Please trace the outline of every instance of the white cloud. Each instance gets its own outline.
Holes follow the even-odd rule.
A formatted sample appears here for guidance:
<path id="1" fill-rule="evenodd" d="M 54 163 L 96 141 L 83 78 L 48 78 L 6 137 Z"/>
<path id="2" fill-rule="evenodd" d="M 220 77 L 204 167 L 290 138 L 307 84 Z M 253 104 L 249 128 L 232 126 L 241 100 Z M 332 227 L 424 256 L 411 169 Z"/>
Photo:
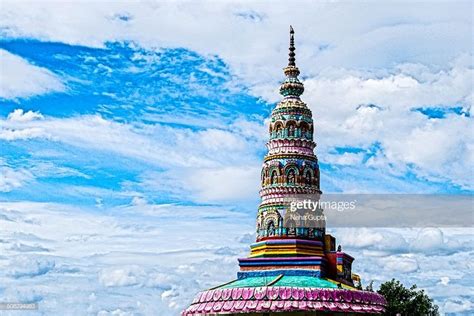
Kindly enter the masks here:
<path id="1" fill-rule="evenodd" d="M 214 129 L 207 129 L 203 131 L 196 134 L 196 140 L 202 144 L 206 149 L 218 151 L 217 150 L 227 151 L 225 150 L 241 150 L 245 148 L 245 139 L 238 135 L 231 133 L 227 131 Z"/>
<path id="2" fill-rule="evenodd" d="M 137 285 L 139 276 L 144 274 L 143 270 L 136 266 L 129 267 L 115 268 L 114 267 L 103 269 L 99 274 L 99 279 L 100 283 L 107 287 L 128 286 Z"/>
<path id="3" fill-rule="evenodd" d="M 401 232 L 398 230 L 384 229 L 382 230 L 366 228 L 353 228 L 349 229 L 334 229 L 337 235 L 338 242 L 345 247 L 364 249 L 367 255 L 380 256 L 384 256 L 391 254 L 406 253 L 408 250 L 408 243 Z"/>
<path id="4" fill-rule="evenodd" d="M 474 305 L 472 301 L 468 298 L 457 297 L 453 297 L 453 298 L 446 299 L 448 300 L 442 305 L 443 310 L 453 313 L 471 314 L 474 310 Z"/>
<path id="5" fill-rule="evenodd" d="M 43 258 L 39 258 L 25 257 L 21 256 L 19 257 L 13 258 L 10 269 L 6 271 L 6 274 L 10 276 L 15 278 L 28 277 L 34 277 L 46 274 L 50 271 L 55 267 L 55 262 L 51 260 Z"/>
<path id="6" fill-rule="evenodd" d="M 412 244 L 412 247 L 416 250 L 420 251 L 428 249 L 437 248 L 441 245 L 443 245 L 444 241 L 443 234 L 441 230 L 437 228 L 426 228 L 420 231 L 417 237 Z"/>
<path id="7" fill-rule="evenodd" d="M 342 165 L 359 165 L 361 164 L 364 157 L 364 153 L 349 153 L 347 152 L 340 155 L 332 154 L 328 154 L 328 155 L 324 157 L 326 158 L 324 162 L 327 163 Z"/>
<path id="8" fill-rule="evenodd" d="M 449 229 L 445 228 L 426 227 L 417 229 L 413 228 L 409 229 L 397 228 L 340 228 L 328 230 L 329 232 L 334 231 L 339 243 L 351 249 L 355 249 L 363 251 L 364 255 L 378 257 L 382 257 L 390 255 L 402 255 L 414 253 L 428 257 L 430 256 L 449 255 L 453 254 L 457 252 L 467 251 L 468 247 L 468 243 L 459 239 L 455 236 L 445 237 L 445 232 L 449 232 Z"/>
<path id="9" fill-rule="evenodd" d="M 7 166 L 0 166 L 0 192 L 8 192 L 13 190 L 22 186 L 26 183 L 34 178 L 32 174 L 28 170 L 24 169 L 18 169 L 16 170 Z"/>
<path id="10" fill-rule="evenodd" d="M 12 250 L 20 252 L 47 252 L 50 251 L 46 248 L 45 248 L 38 244 L 32 245 L 25 244 L 16 242 L 9 248 Z"/>
<path id="11" fill-rule="evenodd" d="M 121 309 L 119 308 L 111 311 L 103 310 L 98 312 L 97 316 L 130 316 L 135 314 L 131 312 L 124 311 Z"/>
<path id="12" fill-rule="evenodd" d="M 202 53 L 222 56 L 235 72 L 258 87 L 260 83 L 275 82 L 286 59 L 282 53 L 287 47 L 288 24 L 293 24 L 296 30 L 298 61 L 311 76 L 325 67 L 364 68 L 378 68 L 404 61 L 415 63 L 420 61 L 439 65 L 447 62 L 459 53 L 471 51 L 469 37 L 472 20 L 469 2 L 452 5 L 444 2 L 411 4 L 409 11 L 403 3 L 382 4 L 374 3 L 363 5 L 348 2 L 338 3 L 315 3 L 311 1 L 301 1 L 290 8 L 285 1 L 276 1 L 271 4 L 205 1 L 198 6 L 193 3 L 131 3 L 117 2 L 113 4 L 96 3 L 85 6 L 80 2 L 59 6 L 52 4 L 41 4 L 41 10 L 34 4 L 11 1 L 5 4 L 1 17 L 4 35 L 10 37 L 24 37 L 101 47 L 107 41 L 132 40 L 144 47 L 185 47 Z M 262 19 L 248 19 L 248 11 Z M 343 15 L 345 23 L 339 23 Z M 232 33 L 232 41 L 227 40 Z M 116 18 L 125 15 L 126 19 Z M 151 18 L 160 15 L 160 19 Z M 187 21 L 180 24 L 175 21 Z"/>
<path id="13" fill-rule="evenodd" d="M 408 287 L 414 284 L 423 289 L 440 307 L 441 314 L 455 311 L 459 303 L 459 311 L 468 311 L 469 307 L 460 302 L 472 296 L 470 271 L 473 267 L 468 258 L 472 256 L 469 246 L 472 242 L 474 236 L 469 228 L 442 228 L 443 241 L 440 245 L 430 241 L 440 241 L 440 234 L 435 228 L 415 229 L 406 228 L 388 229 L 373 228 L 339 229 L 334 230 L 339 243 L 343 244 L 343 251 L 347 252 L 354 257 L 353 271 L 361 275 L 364 286 L 374 279 L 376 287 L 382 282 L 395 278 Z M 425 244 L 429 244 L 429 248 L 423 247 L 413 249 L 412 244 L 417 244 L 421 240 L 426 240 Z M 403 247 L 392 247 L 389 245 L 398 243 L 401 238 Z M 450 243 L 451 239 L 458 243 Z"/>
<path id="14" fill-rule="evenodd" d="M 212 56 L 216 54 L 230 64 L 232 73 L 245 81 L 253 92 L 267 100 L 277 100 L 277 81 L 282 78 L 280 68 L 285 62 L 287 42 L 286 32 L 289 24 L 297 22 L 297 60 L 305 77 L 306 91 L 304 98 L 312 108 L 316 120 L 318 151 L 321 161 L 354 167 L 361 179 L 365 175 L 360 173 L 369 167 L 380 169 L 376 174 L 387 173 L 396 191 L 411 190 L 390 176 L 401 176 L 408 171 L 423 179 L 436 182 L 447 182 L 465 189 L 472 189 L 472 173 L 466 172 L 474 159 L 473 139 L 466 131 L 472 128 L 472 118 L 453 115 L 437 123 L 410 109 L 416 106 L 464 107 L 467 112 L 472 108 L 472 81 L 473 75 L 469 37 L 472 20 L 467 3 L 458 3 L 452 7 L 444 3 L 412 5 L 408 14 L 405 6 L 401 4 L 360 6 L 349 3 L 300 3 L 289 10 L 284 2 L 277 2 L 270 6 L 262 4 L 206 3 L 199 7 L 199 15 L 194 14 L 196 7 L 192 4 L 141 4 L 117 3 L 111 6 L 99 3 L 85 7 L 79 3 L 70 3 L 66 6 L 42 5 L 42 10 L 35 10 L 34 6 L 10 1 L 1 15 L 6 36 L 17 37 L 23 36 L 99 47 L 108 41 L 132 40 L 144 48 L 184 47 Z M 145 139 L 123 136 L 127 142 L 144 145 L 142 151 L 126 150 L 105 135 L 87 135 L 88 139 L 75 132 L 76 143 L 88 144 L 96 137 L 98 143 L 107 143 L 123 153 L 139 156 L 168 158 L 189 165 L 207 165 L 206 151 L 199 151 L 199 155 L 178 156 L 162 154 Z M 219 146 L 224 154 L 229 149 L 241 149 L 247 145 L 235 135 L 219 129 L 209 129 L 199 135 L 203 142 L 195 141 L 183 142 L 191 153 L 198 146 L 209 149 L 213 155 Z M 375 143 L 381 144 L 381 149 L 363 164 L 363 153 L 338 156 L 328 154 L 333 147 L 356 146 L 366 149 Z M 19 130 L 7 128 L 0 131 L 0 138 L 10 140 L 40 137 L 45 130 L 30 127 Z M 341 181 L 341 189 L 368 191 L 374 188 L 364 183 L 356 186 Z M 359 107 L 360 104 L 375 104 L 381 108 Z M 162 19 L 151 19 L 151 12 L 158 12 Z M 339 23 L 339 16 L 345 16 L 346 24 Z M 234 160 L 235 153 L 227 155 L 231 164 Z M 184 25 L 176 25 L 176 21 L 187 21 Z M 232 34 L 234 40 L 228 41 L 228 34 Z M 160 128 L 164 136 L 171 135 Z M 418 150 L 422 144 L 427 150 Z M 460 159 L 447 159 L 454 156 Z"/>
<path id="15" fill-rule="evenodd" d="M 23 164 L 23 167 L 15 168 L 10 167 L 7 163 L 0 160 L 0 192 L 9 192 L 19 188 L 21 188 L 39 178 L 52 178 L 75 177 L 79 177 L 87 179 L 90 179 L 91 177 L 77 170 L 72 168 L 54 164 L 49 162 L 31 162 Z M 2 134 L 0 129 L 0 140 Z"/>
<path id="16" fill-rule="evenodd" d="M 8 114 L 7 120 L 18 122 L 26 122 L 38 119 L 42 119 L 43 115 L 38 112 L 33 111 L 29 111 L 25 112 L 24 111 L 23 109 L 17 109 Z"/>
<path id="17" fill-rule="evenodd" d="M 192 192 L 196 195 L 199 201 L 231 201 L 246 200 L 253 195 L 255 195 L 259 185 L 259 178 L 254 176 L 259 174 L 259 167 L 227 167 L 220 169 L 204 169 L 198 170 L 189 173 L 189 177 L 184 181 L 184 185 Z"/>
<path id="18" fill-rule="evenodd" d="M 416 258 L 412 258 L 400 256 L 398 257 L 390 257 L 384 258 L 379 260 L 379 264 L 387 271 L 393 274 L 408 273 L 416 272 L 419 268 L 418 262 Z"/>
<path id="19" fill-rule="evenodd" d="M 43 137 L 47 136 L 44 132 L 44 130 L 40 128 L 25 128 L 17 130 L 5 128 L 0 129 L 0 140 L 12 141 L 19 140 L 24 140 Z"/>
<path id="20" fill-rule="evenodd" d="M 106 152 L 134 159 L 170 170 L 159 173 L 147 172 L 145 183 L 157 189 L 189 194 L 197 201 L 215 201 L 244 200 L 258 192 L 260 160 L 258 154 L 259 146 L 263 146 L 262 132 L 264 125 L 258 122 L 245 121 L 239 118 L 226 129 L 218 129 L 212 128 L 195 131 L 161 125 L 134 125 L 115 122 L 96 115 L 92 116 L 88 115 L 68 118 L 43 117 L 40 113 L 24 113 L 20 110 L 14 110 L 6 120 L 0 120 L 0 139 L 11 141 L 36 137 L 74 146 L 88 150 Z M 38 177 L 42 175 L 55 176 L 64 176 L 73 175 L 87 178 L 89 176 L 72 169 L 40 163 L 30 170 Z M 27 121 L 26 116 L 32 118 Z"/>
<path id="21" fill-rule="evenodd" d="M 7 99 L 12 99 L 25 98 L 37 95 L 53 92 L 60 92 L 65 90 L 65 86 L 57 76 L 45 68 L 39 67 L 31 64 L 26 60 L 3 49 L 0 49 L 0 98 Z M 34 112 L 29 112 L 25 115 L 29 113 L 34 116 Z M 16 113 L 12 118 L 17 117 Z"/>
<path id="22" fill-rule="evenodd" d="M 10 257 L 19 257 L 18 261 L 7 262 L 0 260 L 0 280 L 5 288 L 5 298 L 22 297 L 39 300 L 44 311 L 73 310 L 74 314 L 87 309 L 93 314 L 120 309 L 125 312 L 166 315 L 175 315 L 188 303 L 199 290 L 212 287 L 233 279 L 238 269 L 236 258 L 248 255 L 248 245 L 235 242 L 240 239 L 249 239 L 247 233 L 254 220 L 252 213 L 247 216 L 215 207 L 164 205 L 156 216 L 147 216 L 147 209 L 153 206 L 144 200 L 127 208 L 110 209 L 108 213 L 95 213 L 91 210 L 64 205 L 44 203 L 0 203 L 0 215 L 16 212 L 16 219 L 25 218 L 35 219 L 36 224 L 19 221 L 2 221 L 1 239 L 7 244 L 0 243 L 0 250 Z M 365 285 L 373 279 L 379 283 L 395 277 L 408 286 L 415 283 L 433 295 L 445 312 L 462 304 L 456 298 L 444 307 L 443 303 L 469 290 L 464 284 L 469 278 L 469 253 L 460 245 L 461 252 L 447 253 L 442 256 L 427 256 L 421 250 L 412 253 L 400 254 L 400 248 L 407 248 L 405 240 L 414 240 L 420 232 L 409 229 L 400 229 L 387 232 L 375 229 L 337 229 L 335 235 L 343 246 L 343 250 L 356 257 L 354 271 L 361 274 Z M 42 247 L 50 249 L 48 253 L 25 257 L 21 251 L 11 246 L 20 238 L 14 234 L 20 230 L 29 236 L 36 236 L 34 240 Z M 463 242 L 472 242 L 472 232 L 465 230 L 443 230 L 446 239 L 455 238 Z M 361 252 L 378 249 L 384 252 L 374 257 L 365 256 Z M 448 275 L 450 279 L 446 285 L 439 286 L 439 281 Z M 59 297 L 65 302 L 59 305 L 50 303 Z"/>
<path id="23" fill-rule="evenodd" d="M 38 131 L 40 136 L 78 147 L 102 151 L 109 151 L 117 154 L 131 157 L 162 165 L 187 166 L 204 166 L 211 167 L 227 161 L 244 161 L 257 156 L 249 155 L 236 156 L 236 152 L 250 152 L 254 154 L 257 149 L 252 146 L 255 141 L 232 131 L 211 129 L 200 131 L 195 131 L 170 127 L 158 124 L 137 126 L 107 120 L 97 115 L 85 115 L 66 119 L 48 117 L 41 120 L 23 121 L 0 120 L 0 131 L 6 140 L 9 135 L 17 133 L 27 135 L 32 130 Z"/>
<path id="24" fill-rule="evenodd" d="M 175 315 L 190 301 L 197 291 L 234 279 L 238 267 L 236 258 L 247 254 L 247 245 L 238 244 L 236 249 L 231 243 L 241 237 L 242 230 L 253 217 L 234 214 L 219 207 L 214 208 L 195 206 L 184 207 L 169 206 L 162 212 L 168 216 L 151 217 L 138 212 L 144 206 L 142 202 L 132 214 L 128 209 L 118 208 L 111 212 L 118 216 L 95 213 L 91 210 L 59 204 L 21 202 L 17 203 L 0 203 L 0 221 L 2 225 L 0 251 L 13 260 L 0 260 L 0 277 L 5 297 L 11 300 L 23 298 L 30 300 L 40 300 L 44 312 L 67 311 L 78 314 L 87 309 L 91 313 L 121 311 L 151 315 Z M 51 250 L 40 256 L 31 252 L 27 258 L 20 249 L 11 246 L 18 240 L 17 231 L 36 236 L 38 244 Z M 28 216 L 36 220 L 36 224 L 4 220 L 1 215 L 17 212 L 17 218 Z M 219 251 L 224 243 L 230 247 L 225 252 Z M 54 303 L 58 297 L 62 299 L 62 304 Z"/>
<path id="25" fill-rule="evenodd" d="M 306 80 L 305 84 L 307 92 L 305 98 L 315 114 L 317 150 L 322 163 L 327 161 L 343 165 L 359 159 L 358 169 L 376 168 L 382 172 L 402 177 L 408 170 L 420 178 L 436 182 L 450 182 L 465 189 L 472 189 L 472 172 L 470 167 L 474 162 L 474 134 L 469 132 L 473 129 L 473 118 L 467 115 L 448 114 L 442 119 L 432 119 L 412 109 L 424 107 L 438 107 L 442 108 L 461 107 L 468 113 L 472 107 L 472 80 L 474 72 L 470 61 L 464 57 L 457 58 L 446 71 L 434 71 L 420 65 L 400 65 L 400 73 L 377 77 L 371 74 L 329 73 L 320 77 Z M 333 147 L 356 147 L 363 150 L 358 157 L 352 154 L 333 155 Z M 364 164 L 360 158 L 363 154 L 370 157 Z M 378 148 L 374 151 L 374 144 L 378 144 Z"/>
<path id="26" fill-rule="evenodd" d="M 451 253 L 464 247 L 460 242 L 452 238 L 447 240 L 445 239 L 443 231 L 439 228 L 429 227 L 431 228 L 424 228 L 419 231 L 415 239 L 411 242 L 410 247 L 413 252 L 418 252 L 430 255 L 436 254 L 440 255 L 442 254 Z"/>
<path id="27" fill-rule="evenodd" d="M 450 278 L 446 276 L 445 277 L 441 277 L 439 284 L 440 285 L 448 285 L 448 284 L 450 280 Z"/>

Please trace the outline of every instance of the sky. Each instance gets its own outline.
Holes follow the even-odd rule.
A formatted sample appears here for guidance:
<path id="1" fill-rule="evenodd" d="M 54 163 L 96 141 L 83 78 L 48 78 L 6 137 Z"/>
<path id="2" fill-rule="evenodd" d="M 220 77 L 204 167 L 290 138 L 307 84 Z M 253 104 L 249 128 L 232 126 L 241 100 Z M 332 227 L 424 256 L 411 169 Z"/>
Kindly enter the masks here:
<path id="1" fill-rule="evenodd" d="M 178 315 L 198 291 L 236 278 L 237 258 L 246 256 L 254 237 L 254 222 L 259 200 L 259 175 L 266 144 L 268 116 L 279 99 L 278 90 L 287 60 L 288 30 L 291 23 L 296 31 L 296 58 L 306 90 L 302 97 L 314 113 L 316 150 L 321 165 L 321 187 L 324 193 L 473 194 L 474 134 L 472 117 L 473 89 L 473 4 L 468 1 L 411 2 L 299 1 L 289 4 L 285 1 L 115 2 L 1 1 L 0 12 L 0 299 L 10 302 L 37 302 L 40 309 L 31 315 Z M 330 228 L 346 251 L 356 258 L 353 268 L 367 285 L 372 279 L 375 285 L 395 277 L 408 286 L 415 283 L 426 291 L 445 313 L 474 313 L 472 232 L 465 228 Z"/>

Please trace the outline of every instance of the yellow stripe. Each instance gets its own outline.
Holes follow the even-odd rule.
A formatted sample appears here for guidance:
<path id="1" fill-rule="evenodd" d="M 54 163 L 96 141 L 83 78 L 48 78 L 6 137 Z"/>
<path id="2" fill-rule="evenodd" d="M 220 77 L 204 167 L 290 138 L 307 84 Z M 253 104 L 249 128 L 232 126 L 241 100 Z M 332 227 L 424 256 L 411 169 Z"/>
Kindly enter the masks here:
<path id="1" fill-rule="evenodd" d="M 265 250 L 263 251 L 255 252 L 251 252 L 250 257 L 255 257 L 263 255 L 308 255 L 319 256 L 323 256 L 323 252 L 309 251 L 300 251 L 302 250 L 294 251 L 275 251 Z"/>
<path id="2" fill-rule="evenodd" d="M 263 245 L 261 246 L 252 248 L 251 250 L 254 251 L 267 248 L 272 249 L 282 249 L 286 248 L 293 249 L 317 249 L 322 251 L 323 249 L 323 247 L 319 246 L 314 246 L 296 245 Z"/>

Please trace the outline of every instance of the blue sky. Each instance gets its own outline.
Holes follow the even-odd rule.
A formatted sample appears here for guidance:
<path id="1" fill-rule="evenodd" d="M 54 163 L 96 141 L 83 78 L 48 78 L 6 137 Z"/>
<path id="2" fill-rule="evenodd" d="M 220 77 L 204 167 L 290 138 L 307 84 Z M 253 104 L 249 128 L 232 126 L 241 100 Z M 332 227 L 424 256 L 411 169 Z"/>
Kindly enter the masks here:
<path id="1" fill-rule="evenodd" d="M 303 98 L 313 111 L 324 192 L 357 193 L 425 193 L 472 194 L 474 151 L 472 118 L 473 78 L 472 49 L 472 4 L 465 2 L 406 3 L 299 2 L 290 9 L 282 3 L 203 2 L 200 6 L 190 3 L 45 3 L 3 2 L 0 17 L 0 249 L 0 296 L 12 301 L 34 301 L 40 304 L 39 314 L 53 314 L 136 315 L 176 315 L 189 301 L 196 291 L 233 278 L 237 267 L 236 257 L 245 256 L 252 241 L 258 198 L 260 166 L 265 150 L 267 118 L 279 97 L 277 92 L 287 57 L 288 24 L 296 29 L 297 60 L 306 88 Z M 444 312 L 473 311 L 472 278 L 466 274 L 471 268 L 473 234 L 465 229 L 335 229 L 346 250 L 357 258 L 355 266 L 367 284 L 397 277 L 408 284 L 416 283 L 433 295 Z"/>

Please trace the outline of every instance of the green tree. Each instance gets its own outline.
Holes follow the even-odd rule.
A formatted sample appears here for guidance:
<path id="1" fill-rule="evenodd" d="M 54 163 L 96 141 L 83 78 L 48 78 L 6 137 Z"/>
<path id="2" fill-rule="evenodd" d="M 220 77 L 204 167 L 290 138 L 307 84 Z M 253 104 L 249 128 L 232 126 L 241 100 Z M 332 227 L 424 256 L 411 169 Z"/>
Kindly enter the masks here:
<path id="1" fill-rule="evenodd" d="M 438 307 L 428 295 L 422 290 L 417 290 L 417 286 L 414 285 L 406 289 L 400 281 L 393 279 L 382 284 L 377 292 L 385 297 L 387 304 L 385 315 L 395 316 L 395 315 L 399 314 L 403 316 L 410 315 L 420 315 L 432 316 L 439 315 Z"/>

